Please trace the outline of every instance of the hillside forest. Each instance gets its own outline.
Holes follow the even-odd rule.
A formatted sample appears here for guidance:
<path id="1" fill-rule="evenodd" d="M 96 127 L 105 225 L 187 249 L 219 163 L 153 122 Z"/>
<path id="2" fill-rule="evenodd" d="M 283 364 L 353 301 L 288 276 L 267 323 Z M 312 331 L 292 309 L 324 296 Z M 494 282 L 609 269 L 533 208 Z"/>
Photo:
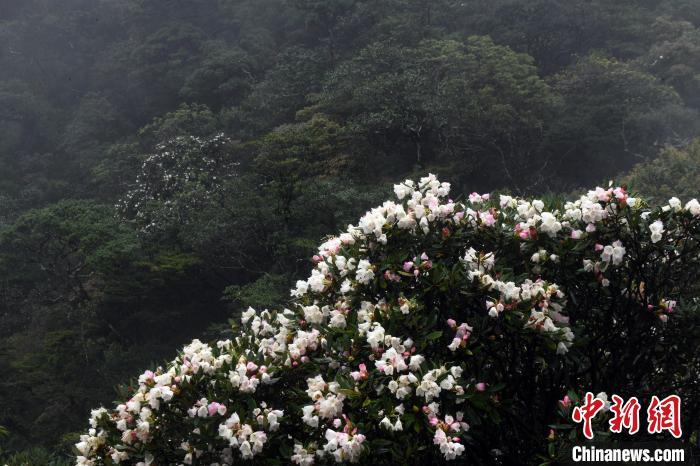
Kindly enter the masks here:
<path id="1" fill-rule="evenodd" d="M 463 198 L 473 191 L 556 197 L 615 181 L 658 202 L 700 195 L 700 2 L 691 0 L 0 0 L 0 415 L 0 463 L 5 464 L 65 464 L 92 408 L 112 403 L 132 377 L 175 356 L 175 349 L 194 338 L 211 341 L 231 333 L 228 321 L 250 306 L 261 309 L 289 301 L 292 283 L 312 270 L 311 256 L 324 237 L 344 229 L 369 208 L 389 197 L 394 182 L 434 172 L 452 185 L 452 196 Z"/>

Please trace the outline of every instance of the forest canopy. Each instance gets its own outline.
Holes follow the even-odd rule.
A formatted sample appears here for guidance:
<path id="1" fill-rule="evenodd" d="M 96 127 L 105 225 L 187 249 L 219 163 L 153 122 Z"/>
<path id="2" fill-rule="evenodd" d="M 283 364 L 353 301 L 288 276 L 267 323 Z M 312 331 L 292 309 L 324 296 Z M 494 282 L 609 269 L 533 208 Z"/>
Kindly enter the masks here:
<path id="1" fill-rule="evenodd" d="M 309 259 L 323 238 L 345 228 L 372 206 L 387 198 L 396 180 L 436 173 L 452 185 L 451 196 L 464 198 L 474 191 L 556 198 L 617 178 L 630 193 L 642 192 L 660 206 L 674 196 L 687 200 L 700 195 L 700 12 L 694 0 L 490 0 L 6 0 L 0 9 L 0 366 L 0 462 L 13 466 L 67 462 L 91 409 L 123 397 L 131 377 L 176 356 L 175 349 L 196 338 L 209 342 L 232 336 L 228 319 L 239 322 L 241 309 L 282 307 L 289 300 L 288 286 L 314 266 Z"/>

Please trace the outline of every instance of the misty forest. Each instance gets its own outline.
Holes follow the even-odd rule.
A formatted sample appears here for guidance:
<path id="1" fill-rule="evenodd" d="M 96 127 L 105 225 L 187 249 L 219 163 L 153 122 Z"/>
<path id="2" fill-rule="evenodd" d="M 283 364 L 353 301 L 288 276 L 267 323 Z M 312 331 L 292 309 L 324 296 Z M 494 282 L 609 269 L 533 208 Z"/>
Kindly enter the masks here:
<path id="1" fill-rule="evenodd" d="M 642 396 L 676 392 L 684 399 L 684 439 L 698 446 L 700 306 L 694 299 L 700 282 L 700 205 L 686 202 L 700 195 L 700 1 L 691 0 L 0 0 L 0 465 L 76 465 L 96 465 L 230 464 L 254 456 L 258 464 L 358 461 L 377 464 L 410 464 L 411 460 L 510 464 L 555 461 L 569 431 L 557 410 L 586 390 Z M 151 433 L 133 427 L 134 440 L 119 440 L 118 432 L 87 438 L 91 411 L 160 384 L 161 372 L 146 372 L 178 357 L 184 368 L 204 353 L 188 343 L 232 340 L 254 322 L 288 322 L 285 306 L 303 316 L 299 329 L 327 332 L 323 351 L 370 342 L 348 357 L 347 371 L 301 354 L 298 366 L 315 365 L 294 377 L 280 369 L 278 393 L 264 392 L 267 436 L 237 438 L 232 402 L 196 394 L 167 406 L 199 422 L 189 426 L 150 419 Z M 410 370 L 436 379 L 443 391 L 469 407 L 454 418 L 463 446 L 439 430 L 455 410 L 437 413 L 427 392 L 415 391 L 425 404 L 352 397 L 384 383 L 371 374 L 382 353 L 417 351 Z M 535 292 L 561 319 L 540 316 L 552 329 L 547 340 L 501 316 L 503 305 L 484 290 L 466 292 L 466 274 L 497 282 L 558 283 Z M 388 198 L 405 206 L 383 205 L 378 230 L 366 226 L 363 235 L 323 243 Z M 313 443 L 311 426 L 322 423 L 303 408 L 306 389 L 339 408 Z M 616 214 L 615 223 L 603 214 L 583 223 L 570 211 L 589 207 L 562 203 L 600 185 L 593 203 Z M 404 326 L 392 326 L 377 316 L 369 330 L 357 325 L 349 307 L 382 316 L 393 299 Z M 208 419 L 213 433 L 240 447 L 219 457 L 196 446 L 197 437 L 210 446 Z M 633 309 L 632 296 L 651 311 L 638 319 L 606 318 L 605 309 Z M 443 309 L 479 308 L 468 319 L 446 314 L 430 321 L 428 302 Z M 191 440 L 155 450 L 142 446 L 165 432 Z M 531 220 L 529 230 L 504 213 L 499 232 L 486 233 L 481 222 L 500 225 L 499 208 Z M 422 200 L 429 215 L 408 226 L 399 220 Z M 433 368 L 431 359 L 450 362 L 460 350 L 462 367 Z M 385 349 L 370 340 L 380 321 L 386 329 Z M 248 380 L 262 363 L 245 363 L 240 376 Z M 282 436 L 306 429 L 306 435 L 285 446 Z M 480 249 L 496 252 L 496 263 L 484 265 Z M 482 210 L 472 227 L 464 223 L 479 204 Z M 222 359 L 235 377 L 238 352 L 233 361 Z M 249 314 L 248 307 L 280 313 Z"/>

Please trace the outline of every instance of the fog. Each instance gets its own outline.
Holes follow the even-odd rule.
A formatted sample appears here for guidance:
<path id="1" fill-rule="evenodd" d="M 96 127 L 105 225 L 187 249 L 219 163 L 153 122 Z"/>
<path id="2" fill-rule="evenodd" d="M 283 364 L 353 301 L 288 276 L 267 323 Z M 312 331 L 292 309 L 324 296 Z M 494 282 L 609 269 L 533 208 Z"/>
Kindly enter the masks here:
<path id="1" fill-rule="evenodd" d="M 195 337 L 212 339 L 228 332 L 227 320 L 249 305 L 264 307 L 286 302 L 293 280 L 308 272 L 316 244 L 389 196 L 393 183 L 434 173 L 452 184 L 452 196 L 463 197 L 475 191 L 535 195 L 552 198 L 616 181 L 661 203 L 671 195 L 700 196 L 700 29 L 700 6 L 696 0 L 171 0 L 0 0 L 0 374 L 0 463 L 34 447 L 35 464 L 66 461 L 91 408 L 112 403 L 115 388 L 154 363 L 174 357 L 175 348 Z"/>

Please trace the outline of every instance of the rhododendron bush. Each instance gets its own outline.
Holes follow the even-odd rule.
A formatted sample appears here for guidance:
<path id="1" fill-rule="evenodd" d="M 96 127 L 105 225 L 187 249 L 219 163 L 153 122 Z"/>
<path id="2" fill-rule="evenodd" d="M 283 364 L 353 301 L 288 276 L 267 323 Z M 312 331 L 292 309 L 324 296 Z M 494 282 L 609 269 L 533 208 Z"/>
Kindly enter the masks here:
<path id="1" fill-rule="evenodd" d="M 559 400 L 569 391 L 604 391 L 639 396 L 674 393 L 682 397 L 685 430 L 689 435 L 698 424 L 698 357 L 690 342 L 698 340 L 698 313 L 692 296 L 700 268 L 700 202 L 671 200 L 666 207 L 652 209 L 620 188 L 597 188 L 575 201 L 550 205 L 538 200 L 472 194 L 460 202 L 449 199 L 449 186 L 431 175 L 416 182 L 408 181 L 395 186 L 396 199 L 368 212 L 357 225 L 321 244 L 309 278 L 296 282 L 286 308 L 243 311 L 235 338 L 210 344 L 193 340 L 170 365 L 140 375 L 131 395 L 114 409 L 93 410 L 89 430 L 77 445 L 79 465 L 231 464 L 245 460 L 267 464 L 373 463 L 400 464 L 450 460 L 490 463 L 500 457 L 507 462 L 530 462 L 547 452 L 547 442 L 575 431 L 559 432 L 549 426 L 562 424 Z"/>

